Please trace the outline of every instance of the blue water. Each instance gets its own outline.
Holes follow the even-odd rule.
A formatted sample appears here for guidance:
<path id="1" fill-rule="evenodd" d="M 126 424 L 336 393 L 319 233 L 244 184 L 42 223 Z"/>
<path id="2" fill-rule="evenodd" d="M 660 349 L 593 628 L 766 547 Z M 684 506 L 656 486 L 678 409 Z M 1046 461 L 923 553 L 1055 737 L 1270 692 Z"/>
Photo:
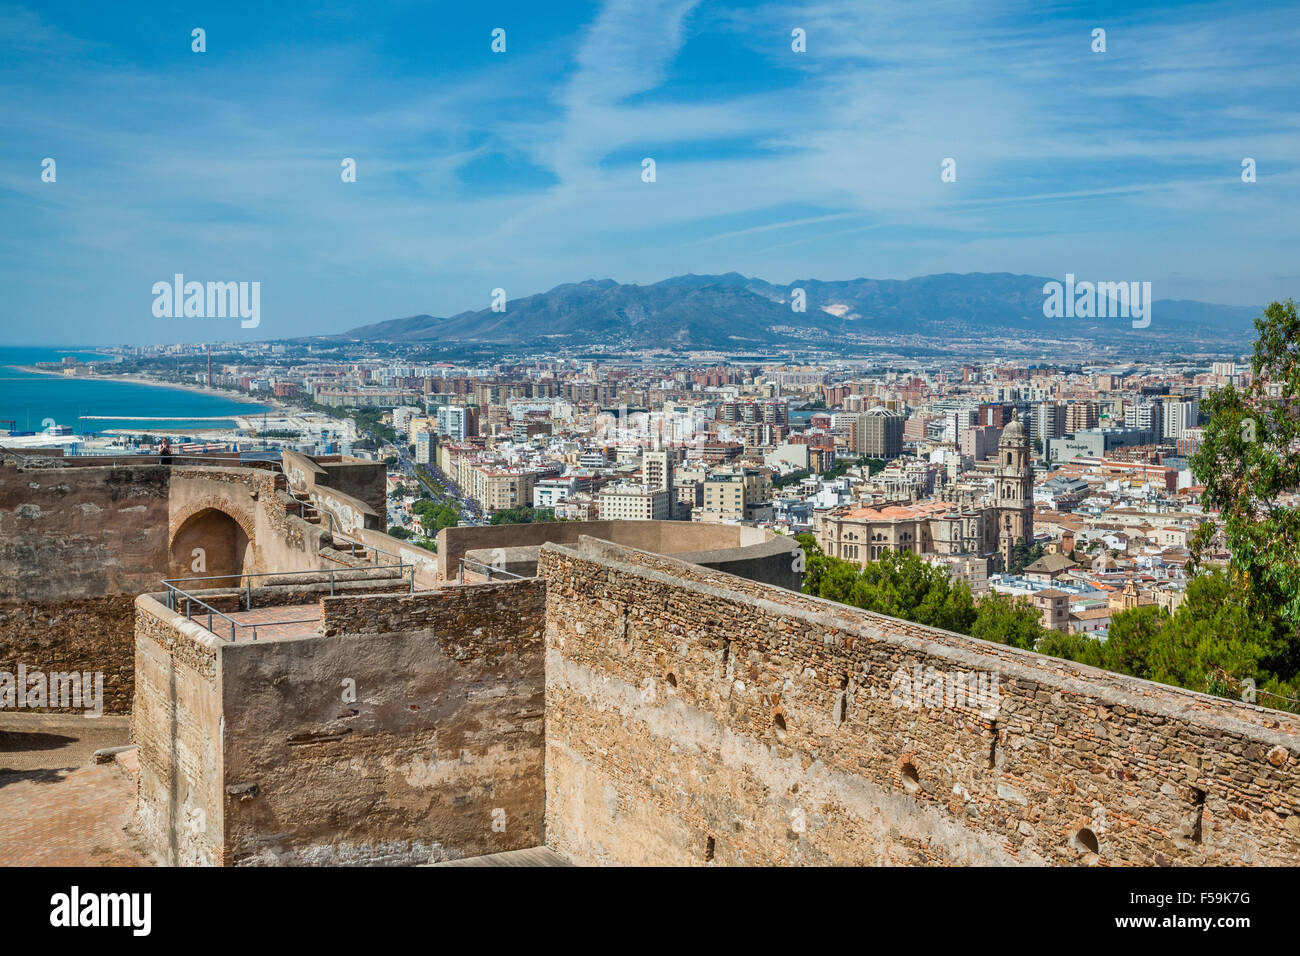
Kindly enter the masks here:
<path id="1" fill-rule="evenodd" d="M 86 351 L 36 348 L 0 347 L 0 430 L 9 428 L 8 420 L 13 420 L 18 431 L 42 431 L 44 420 L 53 419 L 56 424 L 69 426 L 79 435 L 121 429 L 152 433 L 235 427 L 234 419 L 223 416 L 259 414 L 268 407 L 237 402 L 226 398 L 177 389 L 106 380 L 59 377 L 24 372 L 13 366 L 59 361 L 68 354 L 83 362 L 109 362 L 110 357 Z M 160 421 L 131 420 L 142 417 L 165 419 Z M 110 416 L 106 419 L 87 419 L 82 416 Z M 196 420 L 218 418 L 215 422 Z"/>

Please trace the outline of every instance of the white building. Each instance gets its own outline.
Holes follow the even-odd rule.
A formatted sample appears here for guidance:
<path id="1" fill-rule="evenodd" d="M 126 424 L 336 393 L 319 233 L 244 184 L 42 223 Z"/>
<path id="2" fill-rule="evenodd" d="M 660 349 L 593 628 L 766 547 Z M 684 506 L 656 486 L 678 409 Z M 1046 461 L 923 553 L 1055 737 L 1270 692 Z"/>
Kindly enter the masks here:
<path id="1" fill-rule="evenodd" d="M 467 436 L 467 413 L 464 406 L 442 406 L 437 409 L 436 415 L 437 421 L 437 431 L 439 435 L 445 435 L 456 441 L 463 441 Z"/>
<path id="2" fill-rule="evenodd" d="M 632 485 L 619 485 L 603 489 L 597 498 L 600 520 L 669 520 L 671 516 L 671 495 L 666 491 L 654 490 L 644 486 Z"/>

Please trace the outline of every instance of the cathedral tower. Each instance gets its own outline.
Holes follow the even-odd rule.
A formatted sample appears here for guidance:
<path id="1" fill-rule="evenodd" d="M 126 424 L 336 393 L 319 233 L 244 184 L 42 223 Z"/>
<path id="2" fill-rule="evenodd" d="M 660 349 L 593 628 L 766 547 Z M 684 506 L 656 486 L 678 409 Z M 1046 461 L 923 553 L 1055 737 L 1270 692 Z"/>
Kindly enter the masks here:
<path id="1" fill-rule="evenodd" d="M 1024 425 L 1013 409 L 1012 418 L 1002 433 L 998 448 L 998 461 L 995 473 L 995 504 L 999 533 L 999 553 L 1004 571 L 1010 566 L 1013 546 L 1022 543 L 1028 544 L 1033 539 L 1033 479 L 1030 438 Z"/>

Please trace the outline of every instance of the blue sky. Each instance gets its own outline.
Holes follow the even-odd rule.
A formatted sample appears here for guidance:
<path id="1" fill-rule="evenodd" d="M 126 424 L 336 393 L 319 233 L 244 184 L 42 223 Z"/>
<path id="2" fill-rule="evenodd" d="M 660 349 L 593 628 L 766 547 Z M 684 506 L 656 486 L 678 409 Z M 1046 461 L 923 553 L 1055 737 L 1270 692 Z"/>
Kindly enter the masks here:
<path id="1" fill-rule="evenodd" d="M 1251 305 L 1300 293 L 1300 69 L 1300 18 L 1293 3 L 1091 4 L 828 0 L 801 5 L 624 0 L 585 4 L 265 4 L 63 4 L 0 5 L 0 274 L 4 344 L 95 344 L 276 338 L 328 332 L 421 312 L 444 315 L 487 306 L 495 286 L 513 298 L 591 277 L 647 284 L 674 274 L 738 271 L 774 282 L 983 271 L 1153 282 L 1155 296 Z M 180 272 L 197 281 L 261 281 L 261 326 L 241 331 L 238 320 L 154 318 L 151 285 Z M 340 182 L 342 158 L 357 160 L 357 183 Z M 192 28 L 206 29 L 207 53 L 191 53 Z M 1242 158 L 1256 159 L 1258 182 L 1241 182 Z M 941 161 L 956 159 L 957 182 L 940 182 Z M 40 181 L 44 157 L 56 159 L 57 182 Z M 1091 52 L 1093 28 L 1106 29 L 1106 53 Z M 490 51 L 495 27 L 506 29 L 506 53 Z M 642 158 L 655 159 L 657 182 L 642 182 Z M 806 31 L 807 52 L 791 51 L 792 29 Z"/>

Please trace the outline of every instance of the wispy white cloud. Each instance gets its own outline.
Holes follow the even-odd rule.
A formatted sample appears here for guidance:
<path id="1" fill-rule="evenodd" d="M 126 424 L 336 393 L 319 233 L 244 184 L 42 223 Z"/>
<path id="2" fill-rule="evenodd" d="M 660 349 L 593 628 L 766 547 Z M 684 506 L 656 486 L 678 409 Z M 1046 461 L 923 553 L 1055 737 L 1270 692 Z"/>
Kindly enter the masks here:
<path id="1" fill-rule="evenodd" d="M 675 271 L 743 271 L 780 281 L 798 275 L 910 275 L 935 270 L 1057 272 L 1126 260 L 1252 301 L 1252 277 L 1288 275 L 1300 192 L 1300 83 L 1293 68 L 1300 24 L 1280 7 L 1217 3 L 1110 15 L 1095 24 L 1067 4 L 827 0 L 786 6 L 682 0 L 607 0 L 593 15 L 556 10 L 566 28 L 530 44 L 513 25 L 510 54 L 441 70 L 408 57 L 392 65 L 373 37 L 330 35 L 182 63 L 121 54 L 133 38 L 81 35 L 76 21 L 18 8 L 0 10 L 0 51 L 14 63 L 0 75 L 0 214 L 17 226 L 1 244 L 0 279 L 53 329 L 103 328 L 138 314 L 147 277 L 174 267 L 257 271 L 282 291 L 281 326 L 264 322 L 263 334 L 298 334 L 420 311 L 446 314 L 481 305 L 493 284 L 521 294 L 594 275 L 649 282 Z M 40 183 L 38 161 L 48 154 L 59 159 L 58 185 Z M 1242 156 L 1258 159 L 1259 183 L 1237 180 Z M 341 157 L 358 159 L 358 183 L 339 183 Z M 1107 28 L 1108 53 L 1088 50 L 1092 26 Z M 641 182 L 641 156 L 657 159 L 658 182 Z M 940 183 L 940 160 L 956 158 L 958 182 Z M 794 26 L 807 30 L 808 53 L 789 50 Z M 485 185 L 480 169 L 523 170 Z M 83 316 L 88 301 L 111 318 L 91 325 Z M 384 41 L 410 28 L 394 19 Z"/>

